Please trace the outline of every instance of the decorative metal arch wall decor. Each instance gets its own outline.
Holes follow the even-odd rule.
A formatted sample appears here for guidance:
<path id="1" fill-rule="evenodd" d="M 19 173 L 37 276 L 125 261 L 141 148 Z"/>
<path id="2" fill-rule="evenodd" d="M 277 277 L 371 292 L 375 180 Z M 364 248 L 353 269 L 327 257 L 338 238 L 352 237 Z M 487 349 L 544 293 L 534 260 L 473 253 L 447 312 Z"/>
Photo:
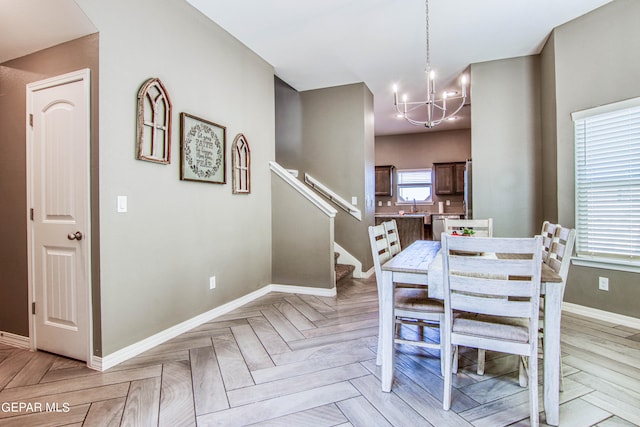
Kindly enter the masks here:
<path id="1" fill-rule="evenodd" d="M 225 157 L 225 142 L 226 128 L 222 126 L 183 112 L 180 116 L 181 120 L 181 180 L 199 181 L 222 184 L 226 184 Z"/>
<path id="2" fill-rule="evenodd" d="M 250 148 L 245 136 L 242 134 L 238 134 L 234 140 L 232 147 L 232 165 L 233 175 L 232 179 L 233 193 L 236 194 L 250 194 Z"/>
<path id="3" fill-rule="evenodd" d="M 159 78 L 149 78 L 140 88 L 137 98 L 137 159 L 164 164 L 170 164 L 171 148 L 171 126 L 172 106 L 166 89 Z"/>

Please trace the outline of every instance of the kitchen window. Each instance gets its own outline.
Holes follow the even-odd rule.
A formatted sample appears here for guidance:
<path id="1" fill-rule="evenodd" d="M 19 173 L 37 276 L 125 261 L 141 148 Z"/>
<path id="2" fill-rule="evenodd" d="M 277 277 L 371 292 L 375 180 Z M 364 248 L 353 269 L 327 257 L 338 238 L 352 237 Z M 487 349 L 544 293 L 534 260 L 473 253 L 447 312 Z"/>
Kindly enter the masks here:
<path id="1" fill-rule="evenodd" d="M 579 258 L 589 259 L 603 263 L 616 264 L 629 271 L 640 271 L 640 97 L 620 102 L 573 113 L 575 137 L 576 237 L 576 253 Z"/>
<path id="2" fill-rule="evenodd" d="M 397 170 L 397 185 L 398 203 L 419 203 L 423 204 L 432 202 L 432 168 L 425 168 L 423 169 L 411 169 Z"/>

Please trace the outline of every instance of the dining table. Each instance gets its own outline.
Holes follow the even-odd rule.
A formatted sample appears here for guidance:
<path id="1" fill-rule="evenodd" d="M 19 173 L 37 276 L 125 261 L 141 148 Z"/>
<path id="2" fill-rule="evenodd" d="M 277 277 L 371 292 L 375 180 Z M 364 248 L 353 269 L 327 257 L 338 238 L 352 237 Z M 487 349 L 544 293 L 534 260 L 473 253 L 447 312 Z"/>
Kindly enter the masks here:
<path id="1" fill-rule="evenodd" d="M 443 299 L 443 289 L 442 258 L 440 241 L 417 240 L 394 257 L 382 265 L 382 286 L 379 305 L 381 316 L 381 386 L 383 392 L 390 392 L 392 387 L 394 363 L 394 288 L 396 283 L 428 286 L 429 297 Z M 544 368 L 543 391 L 543 400 L 547 424 L 557 426 L 559 422 L 560 356 L 560 331 L 561 311 L 564 287 L 562 279 L 555 271 L 543 263 L 541 267 L 541 296 L 544 295 L 544 317 L 543 364 Z"/>

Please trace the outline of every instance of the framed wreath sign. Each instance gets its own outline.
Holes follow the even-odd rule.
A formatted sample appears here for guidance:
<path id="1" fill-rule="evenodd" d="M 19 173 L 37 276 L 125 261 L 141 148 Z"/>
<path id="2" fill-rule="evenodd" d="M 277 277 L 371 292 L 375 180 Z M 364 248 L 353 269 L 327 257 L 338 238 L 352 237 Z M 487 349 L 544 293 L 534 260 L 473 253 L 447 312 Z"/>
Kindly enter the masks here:
<path id="1" fill-rule="evenodd" d="M 181 122 L 180 146 L 181 150 L 181 180 L 199 181 L 222 184 L 226 183 L 225 141 L 226 131 L 225 127 L 183 112 L 180 114 Z"/>

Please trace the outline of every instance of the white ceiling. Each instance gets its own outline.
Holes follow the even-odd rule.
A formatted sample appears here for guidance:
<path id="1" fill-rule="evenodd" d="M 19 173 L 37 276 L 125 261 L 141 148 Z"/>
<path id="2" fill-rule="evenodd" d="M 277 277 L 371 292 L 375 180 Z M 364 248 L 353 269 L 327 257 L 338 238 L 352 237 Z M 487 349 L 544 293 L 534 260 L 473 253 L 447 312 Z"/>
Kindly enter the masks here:
<path id="1" fill-rule="evenodd" d="M 0 0 L 0 63 L 13 59 L 68 41 L 93 33 L 97 31 L 95 27 L 73 0 Z"/>
<path id="2" fill-rule="evenodd" d="M 278 76 L 299 91 L 360 82 L 364 82 L 374 94 L 375 124 L 376 135 L 422 132 L 424 128 L 416 127 L 396 118 L 393 113 L 392 85 L 397 82 L 401 93 L 409 93 L 409 100 L 425 100 L 425 3 L 421 0 L 186 0 L 273 65 Z M 444 90 L 472 63 L 515 57 L 539 53 L 552 29 L 612 0 L 430 0 L 431 63 L 437 74 L 438 92 Z M 458 122 L 457 126 L 470 127 L 468 108 L 464 108 L 467 120 Z M 444 124 L 434 130 L 445 130 Z"/>
<path id="3" fill-rule="evenodd" d="M 277 75 L 299 91 L 360 82 L 364 82 L 374 94 L 375 126 L 377 135 L 425 131 L 395 118 L 393 114 L 391 85 L 397 82 L 402 93 L 408 93 L 411 101 L 424 99 L 425 39 L 425 13 L 423 0 L 186 0 L 274 66 Z M 430 24 L 432 65 L 438 74 L 438 91 L 445 89 L 472 63 L 526 55 L 538 53 L 552 29 L 612 0 L 430 0 Z M 0 63 L 98 31 L 73 0 L 0 0 Z M 464 108 L 467 119 L 452 123 L 458 127 L 469 127 L 468 108 Z M 444 124 L 434 129 L 443 130 L 451 124 Z"/>

